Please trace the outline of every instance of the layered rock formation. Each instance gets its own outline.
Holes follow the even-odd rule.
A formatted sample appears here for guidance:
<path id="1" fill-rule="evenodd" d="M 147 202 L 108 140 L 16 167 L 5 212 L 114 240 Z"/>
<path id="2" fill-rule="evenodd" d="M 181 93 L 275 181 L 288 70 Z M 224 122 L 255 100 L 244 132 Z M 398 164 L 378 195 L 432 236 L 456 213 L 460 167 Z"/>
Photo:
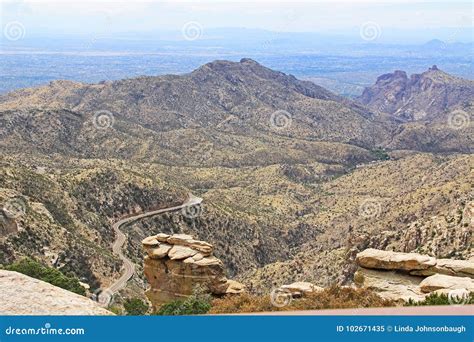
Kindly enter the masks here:
<path id="1" fill-rule="evenodd" d="M 354 277 L 354 282 L 359 286 L 370 288 L 376 291 L 384 298 L 407 301 L 411 299 L 416 301 L 424 299 L 431 292 L 440 290 L 443 292 L 462 289 L 470 292 L 474 291 L 474 262 L 466 260 L 437 259 L 430 256 L 413 253 L 403 253 L 373 249 L 367 249 L 357 254 L 356 259 L 359 268 Z"/>
<path id="2" fill-rule="evenodd" d="M 97 303 L 85 297 L 52 285 L 43 281 L 12 271 L 0 270 L 0 315 L 114 315 L 97 304 Z"/>
<path id="3" fill-rule="evenodd" d="M 155 307 L 175 299 L 184 298 L 192 294 L 196 286 L 203 287 L 213 295 L 236 294 L 244 291 L 244 286 L 237 282 L 226 278 L 222 261 L 212 255 L 213 246 L 205 241 L 195 240 L 192 236 L 184 234 L 169 235 L 160 233 L 154 236 L 150 236 L 141 241 L 147 254 L 144 264 L 144 272 L 150 286 L 146 294 Z"/>

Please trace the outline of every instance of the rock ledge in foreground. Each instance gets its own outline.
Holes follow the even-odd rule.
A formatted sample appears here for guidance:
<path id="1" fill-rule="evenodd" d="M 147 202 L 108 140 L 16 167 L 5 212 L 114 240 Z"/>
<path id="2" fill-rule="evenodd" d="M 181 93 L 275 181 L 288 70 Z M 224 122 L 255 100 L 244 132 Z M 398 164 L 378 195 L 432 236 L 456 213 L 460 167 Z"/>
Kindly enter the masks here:
<path id="1" fill-rule="evenodd" d="M 17 272 L 0 270 L 0 315 L 114 315 L 97 304 L 97 303 L 85 297 L 63 289 L 42 281 Z"/>

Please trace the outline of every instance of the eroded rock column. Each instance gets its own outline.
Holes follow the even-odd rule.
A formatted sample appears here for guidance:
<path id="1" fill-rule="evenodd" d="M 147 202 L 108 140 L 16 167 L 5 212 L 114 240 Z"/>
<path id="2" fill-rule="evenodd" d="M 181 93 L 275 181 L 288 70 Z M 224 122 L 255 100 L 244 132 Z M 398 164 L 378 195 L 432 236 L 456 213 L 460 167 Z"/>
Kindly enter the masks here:
<path id="1" fill-rule="evenodd" d="M 168 235 L 160 233 L 156 235 L 145 238 L 142 243 L 147 255 L 144 262 L 144 272 L 150 286 L 146 294 L 155 308 L 167 302 L 177 299 L 182 299 L 192 294 L 194 287 L 200 286 L 206 289 L 212 294 L 217 296 L 227 294 L 244 292 L 244 286 L 238 282 L 227 279 L 222 261 L 212 255 L 213 246 L 205 241 L 195 240 L 192 236 L 183 234 Z"/>

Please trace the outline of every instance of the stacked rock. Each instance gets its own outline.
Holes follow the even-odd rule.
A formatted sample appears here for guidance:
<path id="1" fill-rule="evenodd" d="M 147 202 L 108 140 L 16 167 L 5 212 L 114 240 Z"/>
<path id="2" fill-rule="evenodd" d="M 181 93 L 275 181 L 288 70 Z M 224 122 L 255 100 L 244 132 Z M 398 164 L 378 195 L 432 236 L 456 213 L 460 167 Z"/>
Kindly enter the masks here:
<path id="1" fill-rule="evenodd" d="M 144 273 L 151 287 L 146 293 L 155 308 L 174 299 L 184 298 L 192 294 L 195 287 L 199 286 L 204 288 L 214 295 L 219 295 L 239 293 L 244 292 L 244 286 L 238 282 L 227 279 L 222 261 L 213 255 L 213 246 L 205 241 L 195 240 L 191 235 L 181 234 L 170 235 L 161 233 L 146 238 L 141 242 L 147 254 L 144 263 Z"/>

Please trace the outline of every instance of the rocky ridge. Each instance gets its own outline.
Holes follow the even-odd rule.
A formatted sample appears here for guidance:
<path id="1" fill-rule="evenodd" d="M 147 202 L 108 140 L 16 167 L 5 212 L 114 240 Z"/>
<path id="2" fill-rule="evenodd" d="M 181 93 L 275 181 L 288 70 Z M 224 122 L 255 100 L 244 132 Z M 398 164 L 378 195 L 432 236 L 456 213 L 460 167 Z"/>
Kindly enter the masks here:
<path id="1" fill-rule="evenodd" d="M 426 71 L 420 74 L 414 74 L 408 77 L 406 72 L 399 70 L 379 76 L 373 86 L 367 87 L 359 98 L 362 103 L 372 109 L 388 113 L 407 121 L 428 119 L 432 120 L 441 115 L 447 110 L 451 110 L 459 106 L 464 102 L 472 101 L 474 97 L 474 81 L 459 78 L 444 72 L 434 65 Z"/>
<path id="2" fill-rule="evenodd" d="M 144 272 L 150 286 L 146 294 L 155 308 L 166 302 L 176 299 L 184 298 L 192 294 L 197 285 L 202 287 L 213 295 L 237 294 L 244 291 L 244 286 L 237 282 L 226 278 L 223 264 L 221 260 L 212 255 L 213 246 L 205 241 L 195 240 L 191 235 L 183 234 L 176 234 L 170 235 L 162 233 L 146 238 L 141 242 L 147 254 L 144 264 Z"/>

